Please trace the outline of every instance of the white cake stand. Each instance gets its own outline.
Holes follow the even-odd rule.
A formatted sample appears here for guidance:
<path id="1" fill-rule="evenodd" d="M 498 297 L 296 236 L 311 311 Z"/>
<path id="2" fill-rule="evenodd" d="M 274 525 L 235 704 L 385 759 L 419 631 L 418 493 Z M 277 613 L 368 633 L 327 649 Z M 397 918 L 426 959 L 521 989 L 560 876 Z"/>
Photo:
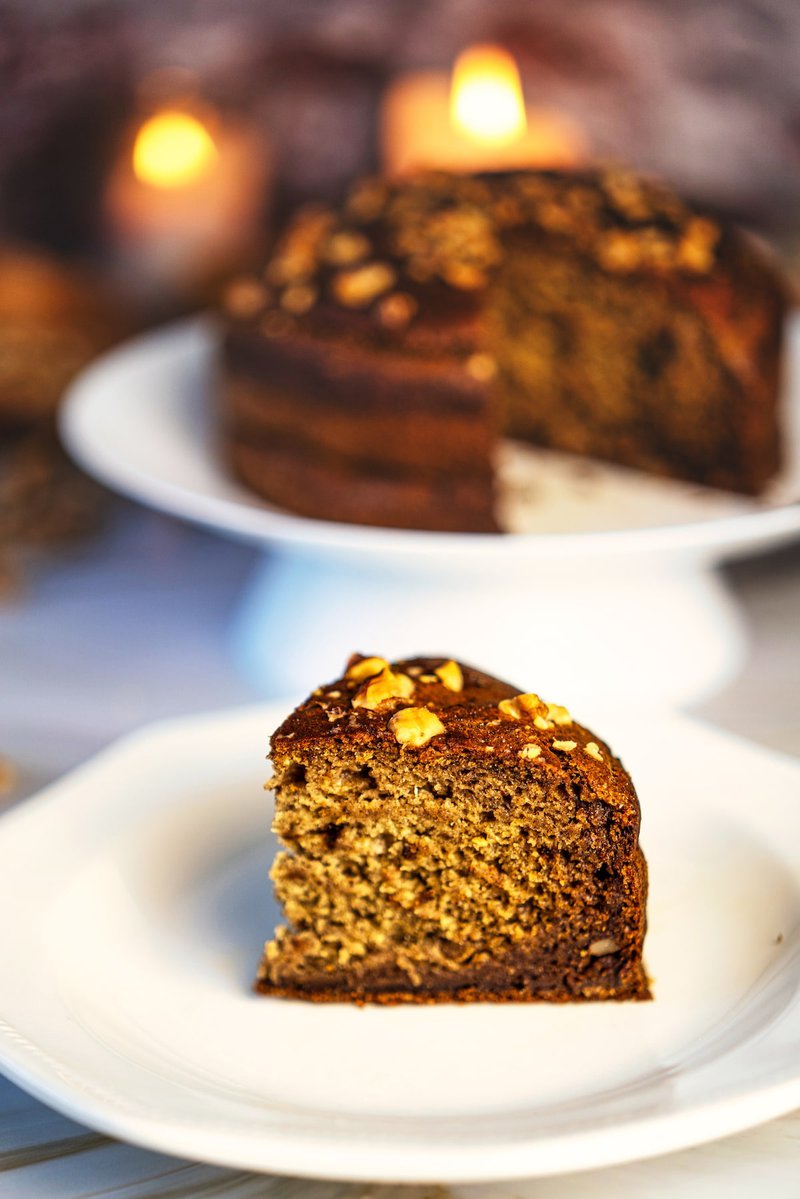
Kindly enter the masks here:
<path id="1" fill-rule="evenodd" d="M 472 661 L 525 687 L 577 703 L 618 696 L 630 702 L 680 704 L 705 698 L 735 674 L 745 649 L 744 628 L 715 566 L 725 559 L 781 544 L 800 535 L 800 372 L 800 324 L 791 329 L 786 415 L 790 462 L 766 500 L 758 502 L 661 481 L 611 467 L 589 467 L 559 456 L 507 446 L 502 452 L 503 504 L 511 534 L 445 534 L 381 529 L 301 519 L 263 504 L 231 480 L 219 459 L 211 416 L 215 339 L 211 325 L 196 320 L 144 337 L 100 360 L 73 385 L 63 409 L 61 434 L 74 457 L 102 482 L 146 504 L 264 548 L 263 556 L 243 597 L 231 630 L 232 648 L 241 667 L 266 696 L 297 692 L 335 675 L 353 649 L 389 656 L 437 652 Z"/>

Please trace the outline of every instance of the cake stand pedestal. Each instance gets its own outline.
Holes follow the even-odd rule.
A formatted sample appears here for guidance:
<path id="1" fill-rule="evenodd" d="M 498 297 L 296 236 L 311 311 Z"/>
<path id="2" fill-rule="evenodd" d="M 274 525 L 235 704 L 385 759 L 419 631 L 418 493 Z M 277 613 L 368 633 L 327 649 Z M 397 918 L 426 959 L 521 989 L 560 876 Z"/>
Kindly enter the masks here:
<path id="1" fill-rule="evenodd" d="M 424 653 L 444 654 L 477 664 L 524 687 L 533 686 L 548 696 L 569 696 L 572 703 L 614 697 L 637 703 L 680 705 L 710 696 L 736 674 L 745 653 L 745 636 L 741 618 L 717 571 L 699 563 L 642 561 L 542 568 L 515 572 L 469 569 L 447 572 L 405 563 L 323 557 L 282 549 L 263 556 L 245 592 L 231 629 L 232 649 L 241 672 L 268 697 L 306 692 L 324 678 L 335 678 L 353 650 L 394 658 Z"/>

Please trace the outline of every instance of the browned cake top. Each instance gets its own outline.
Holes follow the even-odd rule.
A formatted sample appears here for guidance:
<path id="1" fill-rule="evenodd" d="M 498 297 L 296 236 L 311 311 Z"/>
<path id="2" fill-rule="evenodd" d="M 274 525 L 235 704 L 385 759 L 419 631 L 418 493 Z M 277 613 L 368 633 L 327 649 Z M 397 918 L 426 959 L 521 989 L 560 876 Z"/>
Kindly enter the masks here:
<path id="1" fill-rule="evenodd" d="M 607 271 L 618 274 L 647 273 L 704 276 L 713 269 L 722 245 L 722 230 L 713 220 L 692 211 L 664 185 L 621 169 L 574 172 L 529 172 L 480 177 L 433 173 L 394 183 L 381 179 L 365 179 L 355 184 L 341 210 L 315 204 L 300 211 L 280 239 L 263 275 L 237 279 L 225 297 L 226 313 L 235 320 L 258 321 L 265 336 L 280 336 L 299 320 L 336 324 L 337 313 L 364 327 L 392 336 L 413 325 L 419 314 L 428 318 L 445 312 L 462 318 L 474 310 L 493 273 L 509 249 L 509 236 L 517 229 L 563 236 Z"/>
<path id="2" fill-rule="evenodd" d="M 626 772 L 605 743 L 573 720 L 567 709 L 515 688 L 468 665 L 445 659 L 422 657 L 389 663 L 385 659 L 355 654 L 342 678 L 318 689 L 289 716 L 273 735 L 271 747 L 275 761 L 326 741 L 417 755 L 423 761 L 433 761 L 445 754 L 481 754 L 508 765 L 510 759 L 522 773 L 572 775 L 581 792 L 617 808 L 638 812 L 638 803 Z"/>

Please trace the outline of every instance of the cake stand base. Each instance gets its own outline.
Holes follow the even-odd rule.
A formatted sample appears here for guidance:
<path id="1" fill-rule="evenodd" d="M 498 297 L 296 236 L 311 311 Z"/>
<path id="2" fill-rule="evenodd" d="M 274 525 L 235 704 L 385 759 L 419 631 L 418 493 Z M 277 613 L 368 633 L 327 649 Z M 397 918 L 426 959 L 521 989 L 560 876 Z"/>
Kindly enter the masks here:
<path id="1" fill-rule="evenodd" d="M 492 578 L 476 573 L 431 574 L 388 562 L 351 562 L 290 552 L 265 553 L 244 594 L 231 631 L 233 652 L 241 672 L 267 697 L 304 693 L 338 674 L 353 650 L 393 658 L 427 653 L 452 656 L 479 666 L 520 685 L 574 705 L 620 699 L 637 704 L 685 705 L 709 697 L 734 676 L 743 659 L 745 644 L 743 624 L 722 579 L 714 570 L 695 563 L 655 563 L 644 560 L 598 566 L 591 563 L 517 577 Z"/>

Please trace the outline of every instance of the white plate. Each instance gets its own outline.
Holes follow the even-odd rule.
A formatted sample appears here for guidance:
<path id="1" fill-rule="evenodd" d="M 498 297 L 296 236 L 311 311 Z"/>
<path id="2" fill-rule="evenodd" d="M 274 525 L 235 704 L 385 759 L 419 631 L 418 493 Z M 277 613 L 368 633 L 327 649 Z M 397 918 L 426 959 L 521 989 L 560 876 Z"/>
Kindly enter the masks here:
<path id="1" fill-rule="evenodd" d="M 255 996 L 249 989 L 262 943 L 276 919 L 266 875 L 274 845 L 267 833 L 270 804 L 261 787 L 267 736 L 286 708 L 272 706 L 167 723 L 132 736 L 0 821 L 0 906 L 6 915 L 0 970 L 0 1066 L 42 1100 L 99 1129 L 160 1150 L 231 1166 L 320 1177 L 379 1180 L 486 1180 L 569 1171 L 648 1156 L 741 1130 L 800 1105 L 800 766 L 681 718 L 608 715 L 597 725 L 621 751 L 637 782 L 644 810 L 644 846 L 652 868 L 646 960 L 654 980 L 655 1002 L 642 1004 L 397 1007 L 316 1006 Z"/>
<path id="2" fill-rule="evenodd" d="M 508 564 L 579 557 L 664 552 L 717 558 L 783 542 L 800 531 L 800 321 L 790 325 L 786 413 L 787 468 L 760 502 L 704 489 L 507 443 L 501 452 L 502 501 L 513 535 L 450 534 L 373 528 L 304 519 L 265 505 L 229 477 L 215 448 L 209 391 L 213 383 L 215 336 L 205 321 L 181 325 L 142 338 L 93 365 L 72 388 L 62 414 L 62 433 L 75 459 L 107 484 L 149 505 L 255 542 L 312 547 L 318 551 L 356 555 L 401 555 L 433 562 L 485 564 L 490 557 Z"/>

